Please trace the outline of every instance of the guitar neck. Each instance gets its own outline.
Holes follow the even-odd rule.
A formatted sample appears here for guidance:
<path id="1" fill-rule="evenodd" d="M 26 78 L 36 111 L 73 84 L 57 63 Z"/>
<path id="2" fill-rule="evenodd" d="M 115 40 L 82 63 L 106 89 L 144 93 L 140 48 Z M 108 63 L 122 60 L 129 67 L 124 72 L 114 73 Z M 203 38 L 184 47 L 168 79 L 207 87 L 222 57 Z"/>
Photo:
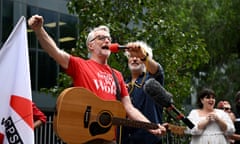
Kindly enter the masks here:
<path id="1" fill-rule="evenodd" d="M 112 123 L 115 125 L 119 125 L 131 127 L 137 128 L 152 129 L 157 129 L 158 127 L 158 125 L 157 124 L 145 122 L 132 120 L 120 118 L 113 117 L 112 119 Z"/>

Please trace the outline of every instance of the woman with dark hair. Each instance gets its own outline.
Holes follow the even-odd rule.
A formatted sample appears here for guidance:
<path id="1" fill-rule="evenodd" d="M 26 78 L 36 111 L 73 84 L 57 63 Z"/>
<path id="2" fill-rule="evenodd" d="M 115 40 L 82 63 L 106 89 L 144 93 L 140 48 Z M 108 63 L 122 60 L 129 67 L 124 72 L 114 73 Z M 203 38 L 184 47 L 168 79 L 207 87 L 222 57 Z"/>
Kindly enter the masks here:
<path id="1" fill-rule="evenodd" d="M 191 144 L 228 144 L 228 141 L 226 137 L 227 135 L 231 135 L 235 130 L 233 123 L 229 116 L 223 111 L 219 109 L 214 108 L 216 100 L 215 99 L 216 96 L 214 91 L 210 89 L 203 89 L 198 95 L 198 99 L 197 103 L 199 108 L 197 109 L 193 109 L 190 113 L 188 117 L 195 125 L 195 127 L 186 131 L 186 133 L 188 133 L 192 135 Z"/>

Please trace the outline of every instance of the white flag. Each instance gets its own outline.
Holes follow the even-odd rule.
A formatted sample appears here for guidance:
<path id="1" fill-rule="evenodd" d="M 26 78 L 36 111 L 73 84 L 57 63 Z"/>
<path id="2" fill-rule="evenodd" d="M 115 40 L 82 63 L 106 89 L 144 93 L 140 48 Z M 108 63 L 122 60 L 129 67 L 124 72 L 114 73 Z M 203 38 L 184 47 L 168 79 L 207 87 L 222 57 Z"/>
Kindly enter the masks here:
<path id="1" fill-rule="evenodd" d="M 34 132 L 33 123 L 32 104 L 31 85 L 30 80 L 29 63 L 29 59 L 27 39 L 26 22 L 25 17 L 22 16 L 17 23 L 9 37 L 0 50 L 0 123 L 0 144 L 34 144 Z"/>

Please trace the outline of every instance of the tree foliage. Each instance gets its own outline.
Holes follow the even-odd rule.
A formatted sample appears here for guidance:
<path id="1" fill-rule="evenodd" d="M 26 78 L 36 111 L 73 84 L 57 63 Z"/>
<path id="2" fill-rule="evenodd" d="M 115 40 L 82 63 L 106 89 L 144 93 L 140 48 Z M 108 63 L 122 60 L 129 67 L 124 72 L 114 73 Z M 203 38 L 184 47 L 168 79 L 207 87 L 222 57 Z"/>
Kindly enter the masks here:
<path id="1" fill-rule="evenodd" d="M 210 56 L 210 62 L 206 65 L 202 65 L 195 71 L 195 75 L 198 79 L 199 83 L 195 86 L 198 90 L 204 87 L 209 87 L 216 91 L 217 97 L 217 101 L 222 99 L 228 100 L 233 103 L 235 94 L 240 88 L 239 83 L 240 81 L 238 77 L 240 68 L 239 70 L 240 39 L 239 30 L 240 20 L 239 22 L 240 14 L 239 16 L 240 11 L 239 7 L 240 1 L 236 0 L 206 0 L 200 1 L 196 0 L 186 1 L 187 10 L 188 9 L 192 11 L 190 16 L 191 22 L 199 26 L 200 34 L 205 40 L 207 46 L 206 48 Z"/>
<path id="2" fill-rule="evenodd" d="M 231 103 L 235 92 L 240 89 L 239 69 L 240 37 L 239 33 L 240 17 L 240 11 L 239 7 L 240 1 L 236 0 L 169 0 L 109 0 L 70 0 L 67 6 L 71 14 L 77 15 L 79 19 L 79 23 L 78 27 L 79 35 L 77 44 L 77 48 L 72 50 L 71 53 L 87 58 L 87 51 L 85 41 L 88 33 L 91 28 L 100 25 L 107 25 L 111 30 L 111 34 L 113 38 L 113 42 L 117 42 L 123 45 L 131 41 L 141 40 L 147 42 L 153 49 L 154 59 L 162 65 L 165 71 L 165 88 L 174 95 L 174 100 L 177 105 L 181 105 L 186 98 L 190 96 L 194 89 L 200 90 L 203 87 L 209 87 L 214 89 L 218 96 L 222 96 L 217 99 L 229 99 Z M 129 75 L 126 59 L 121 52 L 116 54 L 112 54 L 109 60 L 109 64 L 122 72 L 125 78 Z M 66 87 L 70 85 L 67 75 L 61 74 L 57 84 L 59 85 L 49 90 L 57 95 Z"/>
<path id="3" fill-rule="evenodd" d="M 158 61 L 164 67 L 165 73 L 165 88 L 175 95 L 175 101 L 182 103 L 182 100 L 191 93 L 192 80 L 194 76 L 202 81 L 196 87 L 211 86 L 217 89 L 222 89 L 215 86 L 208 84 L 206 80 L 213 81 L 216 77 L 214 71 L 221 69 L 226 65 L 231 65 L 231 62 L 239 58 L 239 15 L 239 11 L 238 7 L 239 3 L 237 0 L 205 0 L 201 1 L 197 0 L 185 0 L 181 1 L 175 0 L 168 1 L 148 0 L 114 0 L 110 1 L 104 0 L 87 0 L 83 1 L 75 0 L 70 0 L 67 6 L 70 13 L 78 16 L 79 20 L 79 36 L 76 49 L 70 52 L 87 59 L 87 51 L 85 43 L 86 37 L 90 29 L 99 25 L 106 25 L 110 27 L 113 41 L 122 44 L 132 41 L 141 40 L 147 42 L 153 49 L 154 55 L 154 59 Z M 109 64 L 122 72 L 125 77 L 129 75 L 126 59 L 121 52 L 110 56 Z M 68 86 L 60 80 L 59 85 Z M 205 73 L 205 79 L 200 73 Z M 231 66 L 224 67 L 230 69 Z M 232 70 L 228 71 L 236 72 Z"/>
<path id="4" fill-rule="evenodd" d="M 80 55 L 87 55 L 85 43 L 86 37 L 91 28 L 100 25 L 105 25 L 109 26 L 111 30 L 111 34 L 113 38 L 113 42 L 117 42 L 121 44 L 125 44 L 131 41 L 141 40 L 146 42 L 153 48 L 154 58 L 156 60 L 164 67 L 165 73 L 165 86 L 175 97 L 175 101 L 179 101 L 181 103 L 184 98 L 190 94 L 191 82 L 193 71 L 197 69 L 200 64 L 207 63 L 209 59 L 209 56 L 205 48 L 206 46 L 204 39 L 200 37 L 199 32 L 197 27 L 193 25 L 186 25 L 185 23 L 188 18 L 182 9 L 177 10 L 175 4 L 167 1 L 149 0 L 120 0 L 122 1 L 114 0 L 110 1 L 104 0 L 88 0 L 84 1 L 72 0 L 68 4 L 69 12 L 78 16 L 80 21 L 79 26 L 79 34 L 78 49 L 74 52 Z M 130 73 L 128 72 L 126 59 L 121 52 L 116 54 L 112 54 L 109 61 L 109 64 L 122 72 L 125 77 Z M 177 17 L 173 14 L 183 14 Z"/>

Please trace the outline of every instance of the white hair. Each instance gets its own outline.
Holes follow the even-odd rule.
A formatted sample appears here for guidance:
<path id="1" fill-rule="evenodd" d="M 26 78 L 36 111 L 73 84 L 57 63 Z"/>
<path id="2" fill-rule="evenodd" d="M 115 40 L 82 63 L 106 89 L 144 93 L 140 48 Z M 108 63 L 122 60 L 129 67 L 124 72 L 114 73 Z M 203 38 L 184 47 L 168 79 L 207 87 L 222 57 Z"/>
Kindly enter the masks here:
<path id="1" fill-rule="evenodd" d="M 110 37 L 110 31 L 108 27 L 104 25 L 99 25 L 101 26 L 96 27 L 92 30 L 89 32 L 86 42 L 87 47 L 88 45 L 88 43 L 92 40 L 93 40 L 95 36 L 95 32 L 98 31 L 102 30 L 107 32 L 109 35 Z"/>
<path id="2" fill-rule="evenodd" d="M 137 45 L 138 45 L 146 51 L 144 52 L 147 52 L 149 57 L 152 58 L 153 57 L 152 48 L 144 42 L 142 41 L 135 41 L 137 42 L 133 42 Z M 125 51 L 124 55 L 129 58 L 130 55 L 128 51 Z"/>

